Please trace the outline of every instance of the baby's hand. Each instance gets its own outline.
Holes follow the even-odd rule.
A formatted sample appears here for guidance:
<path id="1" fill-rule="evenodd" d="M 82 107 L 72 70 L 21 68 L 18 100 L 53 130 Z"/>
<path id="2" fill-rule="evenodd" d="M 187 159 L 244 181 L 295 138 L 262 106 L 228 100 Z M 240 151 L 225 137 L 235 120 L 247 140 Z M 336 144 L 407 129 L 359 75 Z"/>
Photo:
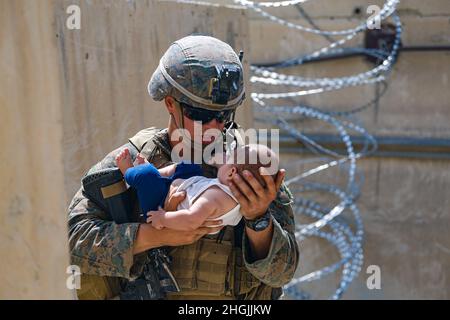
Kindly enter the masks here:
<path id="1" fill-rule="evenodd" d="M 160 206 L 158 211 L 149 211 L 147 214 L 147 223 L 151 223 L 153 227 L 159 230 L 163 229 L 164 227 L 164 225 L 162 223 L 162 218 L 165 213 L 165 212 Z"/>

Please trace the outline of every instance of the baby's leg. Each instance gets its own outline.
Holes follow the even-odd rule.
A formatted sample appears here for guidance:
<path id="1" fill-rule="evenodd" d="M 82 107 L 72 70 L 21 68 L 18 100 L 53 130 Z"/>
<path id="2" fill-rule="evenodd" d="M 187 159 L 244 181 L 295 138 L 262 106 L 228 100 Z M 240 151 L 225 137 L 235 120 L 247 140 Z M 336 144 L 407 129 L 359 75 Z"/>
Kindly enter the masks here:
<path id="1" fill-rule="evenodd" d="M 126 170 L 133 167 L 133 165 L 131 155 L 128 149 L 129 148 L 126 148 L 120 152 L 115 158 L 117 167 L 119 168 L 123 175 L 125 175 Z"/>
<path id="2" fill-rule="evenodd" d="M 168 177 L 174 174 L 176 169 L 177 164 L 172 164 L 162 168 L 158 169 L 158 170 L 161 175 L 161 176 Z"/>

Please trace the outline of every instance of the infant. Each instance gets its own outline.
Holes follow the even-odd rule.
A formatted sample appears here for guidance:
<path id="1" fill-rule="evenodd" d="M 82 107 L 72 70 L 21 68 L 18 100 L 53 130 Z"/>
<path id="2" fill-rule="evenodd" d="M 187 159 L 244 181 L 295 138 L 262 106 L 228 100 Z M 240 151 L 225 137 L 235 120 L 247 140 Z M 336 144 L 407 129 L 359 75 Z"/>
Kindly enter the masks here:
<path id="1" fill-rule="evenodd" d="M 116 164 L 122 173 L 127 184 L 136 189 L 139 202 L 142 212 L 145 217 L 147 212 L 157 209 L 163 205 L 169 191 L 169 188 L 173 181 L 179 179 L 187 179 L 194 176 L 199 176 L 204 174 L 200 165 L 187 163 L 183 162 L 178 164 L 173 164 L 158 170 L 155 166 L 151 164 L 139 154 L 133 164 L 130 151 L 126 148 L 116 156 Z"/>
<path id="2" fill-rule="evenodd" d="M 147 222 L 157 229 L 168 228 L 185 231 L 197 229 L 208 220 L 222 220 L 221 225 L 229 225 L 234 226 L 238 224 L 242 217 L 239 204 L 228 186 L 235 174 L 242 174 L 246 170 L 252 173 L 262 186 L 266 185 L 266 178 L 275 180 L 279 162 L 278 156 L 270 149 L 263 145 L 249 144 L 238 148 L 224 155 L 220 162 L 217 155 L 210 164 L 218 168 L 217 178 L 207 178 L 202 175 L 202 171 L 199 165 L 184 163 L 174 164 L 158 170 L 139 155 L 134 167 L 128 149 L 124 149 L 116 158 L 117 165 L 123 174 L 127 183 L 136 189 L 141 207 L 144 213 L 149 213 Z M 161 208 L 168 200 L 168 194 L 174 191 L 186 191 L 186 197 L 178 206 L 176 211 L 165 212 Z M 266 172 L 265 177 L 260 173 L 260 168 Z"/>

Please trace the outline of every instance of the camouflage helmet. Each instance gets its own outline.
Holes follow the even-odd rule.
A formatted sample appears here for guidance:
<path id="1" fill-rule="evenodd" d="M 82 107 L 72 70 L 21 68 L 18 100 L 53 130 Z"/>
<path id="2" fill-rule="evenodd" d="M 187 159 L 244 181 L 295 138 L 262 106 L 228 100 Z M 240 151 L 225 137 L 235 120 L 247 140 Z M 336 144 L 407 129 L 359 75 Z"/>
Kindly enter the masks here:
<path id="1" fill-rule="evenodd" d="M 198 35 L 191 35 L 176 41 L 172 44 L 162 57 L 148 85 L 148 91 L 153 100 L 160 101 L 167 96 L 171 96 L 178 101 L 194 107 L 216 111 L 234 109 L 240 105 L 245 98 L 243 75 L 243 69 L 240 58 L 228 44 L 214 37 Z"/>

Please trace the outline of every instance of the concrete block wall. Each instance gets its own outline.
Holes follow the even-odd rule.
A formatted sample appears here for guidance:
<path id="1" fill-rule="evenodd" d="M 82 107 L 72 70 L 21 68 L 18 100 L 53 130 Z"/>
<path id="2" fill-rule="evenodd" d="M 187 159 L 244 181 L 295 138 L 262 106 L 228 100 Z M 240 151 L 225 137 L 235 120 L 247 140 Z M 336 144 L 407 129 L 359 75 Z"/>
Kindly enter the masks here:
<path id="1" fill-rule="evenodd" d="M 448 299 L 450 295 L 450 238 L 446 233 L 450 226 L 449 196 L 450 192 L 450 161 L 424 157 L 418 159 L 411 156 L 405 158 L 387 157 L 366 158 L 358 161 L 358 166 L 365 177 L 360 198 L 357 203 L 361 211 L 366 233 L 364 246 L 365 262 L 360 276 L 351 286 L 343 299 Z M 375 106 L 357 115 L 369 132 L 377 137 L 412 138 L 433 138 L 448 142 L 450 137 L 450 109 L 449 101 L 450 51 L 428 51 L 424 52 L 402 52 L 388 81 L 388 90 Z M 312 52 L 328 44 L 325 38 L 283 27 L 250 11 L 251 63 L 275 62 Z M 444 0 L 426 1 L 402 0 L 398 12 L 403 25 L 402 42 L 404 46 L 450 46 L 450 2 Z M 351 28 L 359 24 L 368 5 L 375 4 L 382 6 L 383 1 L 356 0 L 340 1 L 314 0 L 301 5 L 319 27 L 325 30 L 331 30 Z M 301 103 L 329 110 L 346 110 L 369 101 L 375 97 L 377 88 L 373 86 L 364 86 L 328 93 L 308 96 L 297 99 Z M 350 58 L 342 60 L 313 63 L 279 71 L 309 77 L 331 77 L 351 75 L 371 69 L 374 65 L 362 58 Z M 302 242 L 302 260 L 297 275 L 302 275 L 337 261 L 339 257 L 336 250 L 324 241 L 315 238 Z M 312 298 L 326 298 L 333 292 L 339 277 L 333 276 L 304 286 L 305 290 L 312 292 Z M 310 158 L 302 153 L 284 153 L 281 158 L 291 177 L 308 169 L 311 165 L 294 165 L 295 161 Z M 303 121 L 298 123 L 298 129 L 308 133 L 336 134 L 335 128 L 316 121 Z M 381 290 L 368 290 L 366 286 L 366 268 L 370 265 L 378 265 L 381 269 Z M 291 22 L 308 26 L 308 22 L 293 7 L 269 11 Z M 343 171 L 335 168 L 315 176 L 313 180 L 344 185 Z M 348 45 L 363 46 L 363 36 L 358 36 Z M 295 90 L 287 87 L 277 87 L 273 92 L 283 92 Z M 256 85 L 252 89 L 261 92 L 270 90 Z M 230 4 L 231 0 L 218 1 Z M 256 118 L 259 110 L 254 108 Z M 305 197 L 315 195 L 298 194 Z M 435 157 L 445 155 L 437 153 Z M 267 124 L 255 123 L 262 126 Z"/>
<path id="2" fill-rule="evenodd" d="M 72 297 L 66 286 L 66 269 L 69 264 L 67 238 L 66 213 L 67 197 L 64 191 L 63 161 L 64 153 L 62 142 L 63 132 L 62 118 L 63 118 L 61 87 L 57 66 L 58 50 L 53 40 L 52 7 L 49 2 L 24 1 L 0 1 L 0 8 L 0 98 L 0 118 L 2 122 L 0 129 L 0 173 L 2 178 L 0 184 L 0 252 L 2 259 L 0 266 L 0 299 L 63 299 Z"/>

